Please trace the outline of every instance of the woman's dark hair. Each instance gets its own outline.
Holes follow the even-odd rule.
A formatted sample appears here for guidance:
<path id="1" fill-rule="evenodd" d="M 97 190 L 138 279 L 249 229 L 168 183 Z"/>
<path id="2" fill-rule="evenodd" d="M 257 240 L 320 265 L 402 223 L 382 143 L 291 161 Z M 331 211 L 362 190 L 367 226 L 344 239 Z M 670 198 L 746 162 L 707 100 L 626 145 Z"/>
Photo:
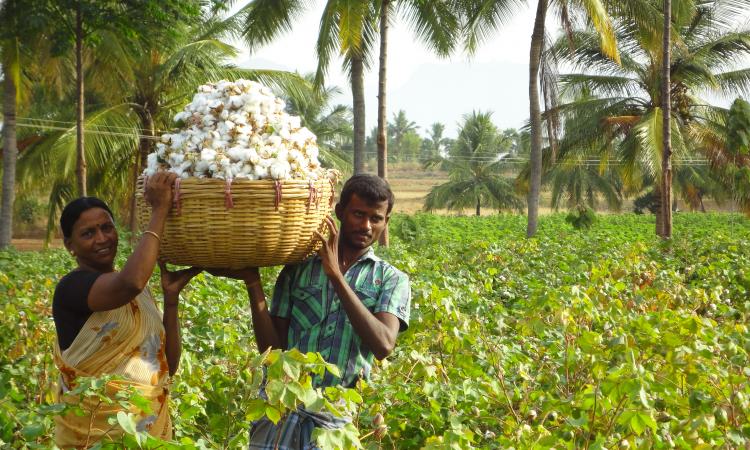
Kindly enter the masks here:
<path id="1" fill-rule="evenodd" d="M 90 209 L 95 208 L 101 208 L 108 212 L 111 217 L 114 217 L 110 209 L 106 203 L 98 198 L 94 197 L 80 197 L 67 204 L 63 210 L 60 219 L 60 224 L 63 234 L 66 239 L 71 237 L 74 224 L 80 218 L 81 214 Z"/>
<path id="2" fill-rule="evenodd" d="M 369 174 L 359 174 L 348 179 L 341 191 L 339 203 L 344 209 L 351 199 L 352 195 L 354 194 L 366 201 L 369 205 L 388 200 L 387 214 L 391 213 L 395 198 L 387 182 L 383 179 L 375 175 Z"/>

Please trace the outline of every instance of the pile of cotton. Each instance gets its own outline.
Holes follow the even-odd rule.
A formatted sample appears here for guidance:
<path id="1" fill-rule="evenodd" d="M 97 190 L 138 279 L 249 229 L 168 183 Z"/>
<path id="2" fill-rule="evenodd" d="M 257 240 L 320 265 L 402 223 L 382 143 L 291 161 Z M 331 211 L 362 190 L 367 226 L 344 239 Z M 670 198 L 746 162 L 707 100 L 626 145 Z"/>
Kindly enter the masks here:
<path id="1" fill-rule="evenodd" d="M 200 86 L 190 103 L 173 118 L 179 127 L 179 131 L 162 135 L 155 152 L 149 154 L 144 175 L 151 175 L 160 170 L 166 170 L 176 173 L 180 177 L 215 178 L 230 181 L 237 179 L 257 180 L 262 179 L 285 180 L 315 180 L 328 176 L 328 171 L 320 166 L 315 134 L 300 124 L 300 118 L 286 113 L 284 101 L 274 96 L 270 89 L 256 82 L 247 80 L 221 81 Z"/>

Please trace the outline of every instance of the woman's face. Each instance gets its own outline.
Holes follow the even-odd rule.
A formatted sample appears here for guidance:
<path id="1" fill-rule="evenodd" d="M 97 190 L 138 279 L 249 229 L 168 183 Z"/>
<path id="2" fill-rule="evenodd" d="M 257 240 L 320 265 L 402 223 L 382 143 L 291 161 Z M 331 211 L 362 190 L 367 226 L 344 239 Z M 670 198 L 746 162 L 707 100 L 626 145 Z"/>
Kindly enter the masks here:
<path id="1" fill-rule="evenodd" d="M 81 268 L 104 272 L 110 272 L 114 270 L 114 261 L 116 254 L 118 242 L 118 235 L 112 218 L 107 211 L 101 208 L 92 208 L 83 212 L 73 226 L 71 237 L 65 240 L 66 247 L 76 258 Z"/>

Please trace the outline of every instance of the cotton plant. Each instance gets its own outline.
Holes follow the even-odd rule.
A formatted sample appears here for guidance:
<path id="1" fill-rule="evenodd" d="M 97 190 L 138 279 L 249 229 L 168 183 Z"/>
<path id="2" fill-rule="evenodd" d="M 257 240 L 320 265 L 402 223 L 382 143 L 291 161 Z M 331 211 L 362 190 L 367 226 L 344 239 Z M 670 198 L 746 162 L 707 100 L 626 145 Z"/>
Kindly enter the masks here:
<path id="1" fill-rule="evenodd" d="M 300 118 L 285 113 L 285 102 L 275 96 L 269 88 L 253 81 L 241 79 L 233 82 L 224 80 L 200 86 L 190 103 L 173 118 L 179 128 L 177 132 L 163 134 L 154 152 L 148 155 L 147 164 L 144 174 L 148 176 L 162 170 L 174 172 L 181 178 L 215 178 L 229 181 L 242 179 L 251 180 L 271 179 L 276 180 L 315 180 L 332 176 L 332 172 L 321 167 L 315 134 L 301 124 Z"/>

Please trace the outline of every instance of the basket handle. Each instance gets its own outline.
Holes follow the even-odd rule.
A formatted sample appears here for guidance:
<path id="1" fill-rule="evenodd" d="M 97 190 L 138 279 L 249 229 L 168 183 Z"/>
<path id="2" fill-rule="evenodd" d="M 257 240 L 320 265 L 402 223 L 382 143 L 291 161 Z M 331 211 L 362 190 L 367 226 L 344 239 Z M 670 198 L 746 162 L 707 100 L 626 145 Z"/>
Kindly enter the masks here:
<path id="1" fill-rule="evenodd" d="M 335 191 L 335 184 L 333 179 L 329 178 L 328 180 L 330 184 L 331 190 L 331 195 L 329 201 L 329 208 L 331 208 L 332 207 L 334 203 Z"/>
<path id="2" fill-rule="evenodd" d="M 276 210 L 278 211 L 280 202 L 281 202 L 282 196 L 282 186 L 280 181 L 276 180 L 275 183 L 275 200 L 274 205 Z"/>
<path id="3" fill-rule="evenodd" d="M 315 187 L 314 183 L 311 179 L 309 182 L 309 195 L 307 205 L 308 212 L 313 203 L 315 203 L 316 208 L 317 208 L 319 199 L 317 190 Z"/>
<path id="4" fill-rule="evenodd" d="M 230 209 L 234 207 L 231 191 L 231 187 L 232 179 L 227 177 L 226 181 L 224 194 L 225 192 L 225 207 L 226 209 Z"/>
<path id="5" fill-rule="evenodd" d="M 173 206 L 176 212 L 177 216 L 181 215 L 180 189 L 181 183 L 181 178 L 177 177 L 174 182 L 174 187 Z"/>

